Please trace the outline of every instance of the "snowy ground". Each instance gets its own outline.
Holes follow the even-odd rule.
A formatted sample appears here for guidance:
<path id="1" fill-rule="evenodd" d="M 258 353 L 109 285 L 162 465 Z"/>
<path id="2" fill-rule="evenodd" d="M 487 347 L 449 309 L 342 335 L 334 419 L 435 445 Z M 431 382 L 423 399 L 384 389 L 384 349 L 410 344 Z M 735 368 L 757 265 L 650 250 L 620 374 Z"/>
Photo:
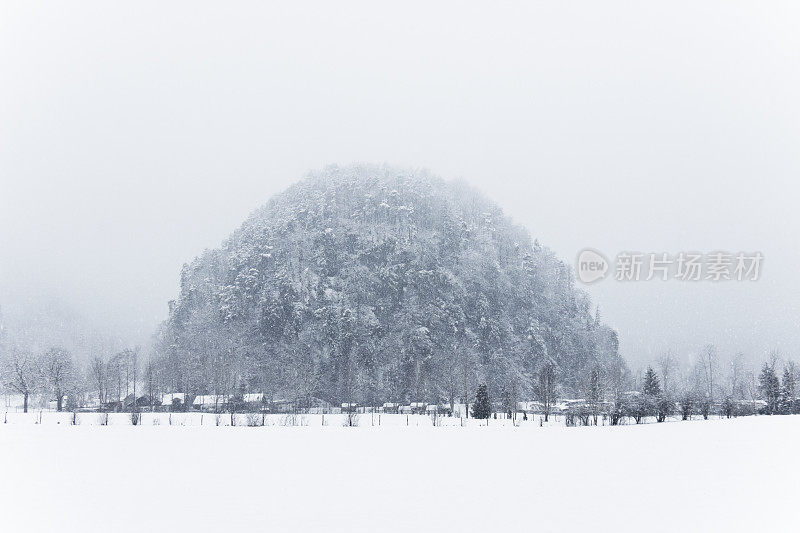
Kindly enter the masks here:
<path id="1" fill-rule="evenodd" d="M 1 531 L 234 531 L 240 529 L 265 531 L 763 531 L 773 527 L 791 532 L 800 526 L 800 516 L 795 508 L 800 470 L 800 417 L 759 417 L 632 426 L 575 428 L 497 425 L 485 427 L 377 426 L 236 427 L 147 425 L 73 426 L 63 423 L 28 423 L 36 414 L 0 425 L 0 523 Z"/>

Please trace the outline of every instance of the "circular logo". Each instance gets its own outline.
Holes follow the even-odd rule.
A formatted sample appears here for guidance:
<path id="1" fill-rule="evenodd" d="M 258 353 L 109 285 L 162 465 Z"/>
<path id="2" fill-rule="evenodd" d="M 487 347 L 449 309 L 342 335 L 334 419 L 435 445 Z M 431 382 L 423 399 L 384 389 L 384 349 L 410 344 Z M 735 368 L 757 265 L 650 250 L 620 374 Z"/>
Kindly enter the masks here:
<path id="1" fill-rule="evenodd" d="M 582 282 L 587 284 L 595 282 L 604 278 L 609 270 L 609 262 L 601 253 L 595 250 L 587 248 L 578 253 L 576 269 L 578 279 Z"/>

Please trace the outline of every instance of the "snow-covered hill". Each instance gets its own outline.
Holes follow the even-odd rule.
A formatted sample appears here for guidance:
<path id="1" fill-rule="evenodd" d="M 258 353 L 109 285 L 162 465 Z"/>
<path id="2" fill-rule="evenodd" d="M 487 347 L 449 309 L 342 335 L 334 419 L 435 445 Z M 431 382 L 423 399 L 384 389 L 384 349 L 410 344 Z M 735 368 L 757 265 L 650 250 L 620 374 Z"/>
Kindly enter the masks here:
<path id="1" fill-rule="evenodd" d="M 608 380 L 620 379 L 622 366 L 615 332 L 601 323 L 584 292 L 575 289 L 570 268 L 503 215 L 502 210 L 462 183 L 446 182 L 425 173 L 370 166 L 330 167 L 286 190 L 253 214 L 219 249 L 208 251 L 182 270 L 180 295 L 160 336 L 161 375 L 167 389 L 196 394 L 232 394 L 253 391 L 303 401 L 315 397 L 332 403 L 355 402 L 364 405 L 417 401 L 446 403 L 473 396 L 478 383 L 487 383 L 491 397 L 511 402 L 532 397 L 533 382 L 542 365 L 554 364 L 559 387 L 572 394 L 585 386 L 591 369 L 599 369 Z"/>

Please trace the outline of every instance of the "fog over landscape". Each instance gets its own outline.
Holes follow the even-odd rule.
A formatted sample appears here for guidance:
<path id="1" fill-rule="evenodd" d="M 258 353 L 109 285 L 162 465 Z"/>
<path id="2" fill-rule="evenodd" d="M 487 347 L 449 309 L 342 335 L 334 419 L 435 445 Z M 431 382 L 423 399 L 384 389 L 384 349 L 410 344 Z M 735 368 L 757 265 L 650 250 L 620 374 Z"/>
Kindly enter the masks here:
<path id="1" fill-rule="evenodd" d="M 800 245 L 800 4 L 788 1 L 560 2 L 269 2 L 28 0 L 0 2 L 0 527 L 3 533 L 188 531 L 415 532 L 571 531 L 672 533 L 797 530 L 796 494 L 800 494 Z"/>
<path id="2" fill-rule="evenodd" d="M 89 346 L 109 353 L 133 344 L 147 345 L 178 294 L 181 266 L 226 239 L 257 208 L 313 170 L 358 162 L 426 170 L 447 180 L 460 179 L 478 189 L 570 265 L 582 248 L 592 247 L 612 258 L 621 252 L 762 252 L 765 262 L 758 282 L 603 281 L 587 288 L 606 323 L 618 330 L 621 354 L 634 366 L 648 363 L 668 349 L 685 359 L 712 342 L 725 354 L 740 351 L 756 362 L 773 348 L 795 358 L 800 344 L 800 294 L 795 273 L 800 262 L 797 177 L 800 173 L 800 91 L 798 6 L 788 3 L 763 10 L 718 2 L 695 6 L 690 17 L 674 3 L 653 8 L 629 3 L 493 6 L 492 10 L 425 3 L 391 13 L 368 2 L 355 8 L 329 5 L 238 8 L 147 2 L 134 12 L 124 6 L 87 2 L 80 5 L 7 3 L 0 7 L 0 309 L 8 331 L 30 331 L 43 348 L 55 343 Z"/>

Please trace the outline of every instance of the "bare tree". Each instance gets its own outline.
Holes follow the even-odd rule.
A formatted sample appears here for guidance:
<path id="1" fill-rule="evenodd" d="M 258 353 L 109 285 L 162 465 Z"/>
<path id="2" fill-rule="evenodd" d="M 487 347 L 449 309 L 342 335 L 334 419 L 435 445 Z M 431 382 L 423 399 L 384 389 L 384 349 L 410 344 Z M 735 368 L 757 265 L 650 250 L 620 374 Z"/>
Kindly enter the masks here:
<path id="1" fill-rule="evenodd" d="M 767 362 L 768 366 L 774 370 L 778 368 L 779 364 L 782 360 L 782 355 L 779 349 L 772 349 L 769 353 L 767 358 Z"/>
<path id="2" fill-rule="evenodd" d="M 627 408 L 626 403 L 625 391 L 632 380 L 629 369 L 623 364 L 617 364 L 611 368 L 611 371 L 606 375 L 605 380 L 607 384 L 608 394 L 608 398 L 610 402 L 609 411 L 609 416 L 611 425 L 617 425 L 621 423 L 626 413 Z"/>
<path id="3" fill-rule="evenodd" d="M 675 399 L 678 405 L 678 410 L 683 420 L 689 420 L 696 411 L 698 401 L 697 400 L 698 392 L 697 377 L 698 371 L 696 367 L 681 367 L 679 366 L 675 374 L 675 378 L 673 381 L 675 389 Z"/>
<path id="4" fill-rule="evenodd" d="M 477 370 L 477 363 L 475 359 L 473 351 L 469 347 L 459 351 L 459 364 L 461 377 L 462 400 L 465 410 L 464 414 L 468 419 L 470 415 L 470 404 L 473 400 L 478 381 Z"/>
<path id="5" fill-rule="evenodd" d="M 74 367 L 72 358 L 70 353 L 62 348 L 52 348 L 43 355 L 41 363 L 41 371 L 44 379 L 48 386 L 55 396 L 57 404 L 57 411 L 61 411 L 63 406 L 63 400 L 71 386 L 74 378 Z"/>
<path id="6" fill-rule="evenodd" d="M 5 387 L 14 391 L 19 394 L 23 395 L 23 409 L 26 414 L 28 410 L 29 397 L 37 390 L 39 384 L 37 368 L 33 357 L 29 352 L 15 348 L 10 348 L 7 359 L 3 363 L 1 374 L 2 383 Z"/>
<path id="7" fill-rule="evenodd" d="M 154 409 L 154 402 L 159 389 L 158 378 L 158 372 L 156 366 L 156 364 L 151 357 L 149 357 L 145 369 L 145 378 L 147 386 L 147 394 L 151 413 Z"/>
<path id="8" fill-rule="evenodd" d="M 737 400 L 745 399 L 745 382 L 746 378 L 743 361 L 743 355 L 741 352 L 737 352 L 731 359 L 728 364 L 728 385 L 731 397 Z"/>
<path id="9" fill-rule="evenodd" d="M 700 386 L 704 389 L 704 395 L 709 405 L 713 404 L 714 398 L 714 391 L 718 356 L 716 347 L 712 344 L 707 344 L 702 349 L 697 364 L 697 376 L 701 382 Z"/>
<path id="10" fill-rule="evenodd" d="M 139 347 L 132 350 L 128 350 L 130 360 L 130 364 L 132 368 L 133 396 L 133 404 L 132 408 L 133 412 L 137 412 L 138 408 L 136 388 L 137 381 L 138 361 Z"/>
<path id="11" fill-rule="evenodd" d="M 667 351 L 658 359 L 657 363 L 659 371 L 661 375 L 661 382 L 664 392 L 667 393 L 672 391 L 671 387 L 673 384 L 672 379 L 678 367 L 677 361 L 671 351 Z"/>
<path id="12" fill-rule="evenodd" d="M 552 361 L 548 360 L 542 366 L 539 372 L 535 388 L 535 392 L 538 399 L 542 405 L 544 413 L 544 420 L 548 422 L 550 413 L 556 399 L 556 369 L 555 365 Z"/>
<path id="13" fill-rule="evenodd" d="M 106 381 L 107 377 L 106 364 L 101 356 L 94 356 L 90 362 L 90 373 L 91 379 L 98 392 L 98 399 L 101 406 L 107 401 L 107 392 Z"/>
<path id="14" fill-rule="evenodd" d="M 115 391 L 112 395 L 115 405 L 123 398 L 122 393 L 123 380 L 123 368 L 122 353 L 117 353 L 107 362 L 106 366 L 107 382 L 110 381 L 111 385 L 106 387 L 106 398 L 108 401 L 109 390 Z"/>
<path id="15" fill-rule="evenodd" d="M 443 397 L 449 402 L 451 414 L 455 409 L 455 403 L 458 397 L 460 370 L 459 365 L 459 351 L 457 343 L 453 343 L 451 347 L 445 350 L 443 358 L 436 375 L 437 385 Z"/>
<path id="16" fill-rule="evenodd" d="M 585 388 L 585 395 L 589 412 L 595 426 L 597 425 L 599 412 L 601 403 L 603 400 L 603 391 L 602 376 L 600 368 L 598 366 L 594 366 L 590 371 Z"/>
<path id="17" fill-rule="evenodd" d="M 756 403 L 759 397 L 759 384 L 757 375 L 755 371 L 751 370 L 745 374 L 744 387 L 747 393 L 748 398 L 752 404 L 752 410 L 754 414 L 757 410 Z"/>

